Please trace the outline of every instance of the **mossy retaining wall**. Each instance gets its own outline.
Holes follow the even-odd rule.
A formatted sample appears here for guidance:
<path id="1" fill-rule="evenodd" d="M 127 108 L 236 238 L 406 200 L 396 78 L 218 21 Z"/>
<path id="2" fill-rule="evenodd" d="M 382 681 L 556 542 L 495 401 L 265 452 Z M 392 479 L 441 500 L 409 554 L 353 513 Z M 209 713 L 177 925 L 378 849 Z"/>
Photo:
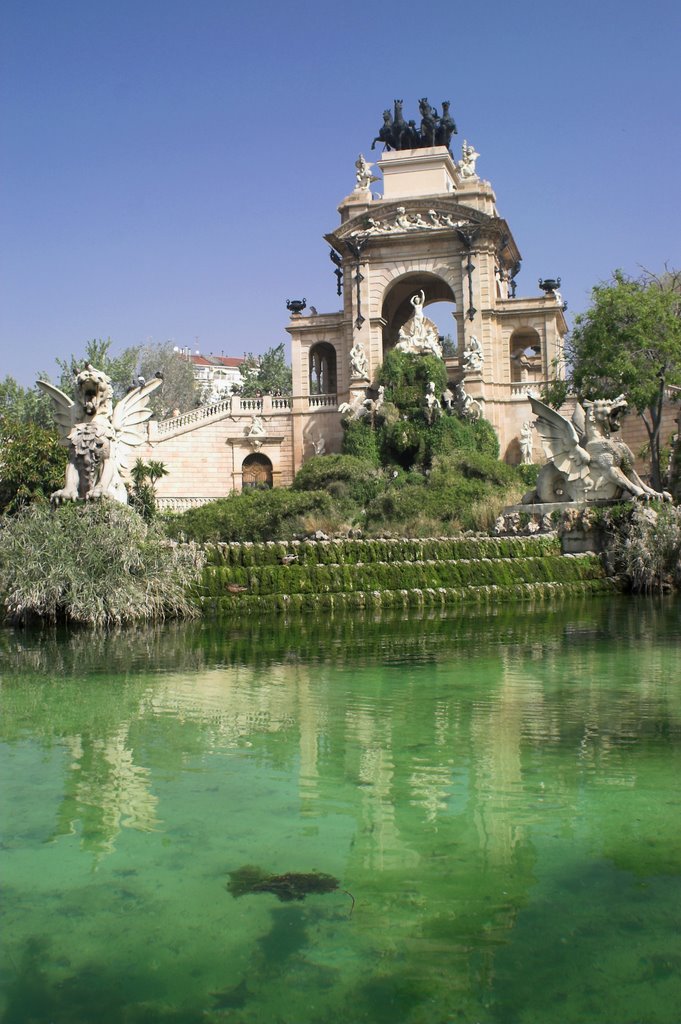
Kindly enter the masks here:
<path id="1" fill-rule="evenodd" d="M 209 546 L 201 596 L 204 611 L 244 615 L 257 611 L 306 611 L 314 609 L 440 607 L 467 601 L 525 600 L 560 593 L 602 592 L 616 588 L 606 576 L 597 556 L 566 557 L 560 554 L 560 542 L 553 536 L 530 538 L 475 538 L 412 540 L 355 540 L 249 544 L 221 544 Z"/>

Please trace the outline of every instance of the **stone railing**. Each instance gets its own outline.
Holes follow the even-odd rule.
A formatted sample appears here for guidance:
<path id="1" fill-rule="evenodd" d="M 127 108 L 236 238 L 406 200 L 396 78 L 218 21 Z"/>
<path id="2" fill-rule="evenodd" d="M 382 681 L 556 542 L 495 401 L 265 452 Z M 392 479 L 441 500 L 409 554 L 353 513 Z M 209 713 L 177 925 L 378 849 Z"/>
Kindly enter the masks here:
<path id="1" fill-rule="evenodd" d="M 337 407 L 337 394 L 319 394 L 308 396 L 308 407 L 312 409 L 317 408 L 332 408 Z"/>
<path id="2" fill-rule="evenodd" d="M 212 404 L 202 406 L 177 416 L 150 424 L 150 433 L 152 440 L 172 434 L 179 430 L 197 425 L 204 421 L 220 418 L 225 415 L 238 416 L 270 415 L 275 414 L 286 415 L 292 411 L 294 400 L 291 396 L 276 396 L 266 395 L 259 397 L 245 397 L 234 395 Z M 329 409 L 337 408 L 337 394 L 321 394 L 323 395 L 306 396 L 302 399 L 310 409 L 324 408 Z"/>
<path id="3" fill-rule="evenodd" d="M 549 383 L 548 381 L 540 380 L 529 381 L 515 382 L 511 383 L 511 397 L 526 397 L 529 391 L 538 394 L 541 388 Z"/>
<path id="4" fill-rule="evenodd" d="M 180 513 L 192 508 L 199 507 L 207 503 L 217 500 L 216 497 L 164 497 L 156 496 L 156 503 L 159 510 L 176 513 Z"/>
<path id="5" fill-rule="evenodd" d="M 156 423 L 156 432 L 159 437 L 165 435 L 183 427 L 196 424 L 204 420 L 223 415 L 232 411 L 232 397 L 200 407 L 178 416 L 163 420 Z"/>

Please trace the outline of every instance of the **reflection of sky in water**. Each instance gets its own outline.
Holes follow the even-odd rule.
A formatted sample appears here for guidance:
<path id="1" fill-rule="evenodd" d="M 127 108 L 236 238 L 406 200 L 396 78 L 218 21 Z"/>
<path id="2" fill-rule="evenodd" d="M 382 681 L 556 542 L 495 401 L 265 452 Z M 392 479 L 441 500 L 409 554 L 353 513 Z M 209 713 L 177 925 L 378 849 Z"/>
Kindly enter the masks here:
<path id="1" fill-rule="evenodd" d="M 548 610 L 515 609 L 489 616 L 286 623 L 279 633 L 270 622 L 225 629 L 186 627 L 111 638 L 96 652 L 72 638 L 56 642 L 5 633 L 1 640 L 9 669 L 3 697 L 3 775 L 6 785 L 6 948 L 11 957 L 2 1022 L 30 1012 L 37 1021 L 83 1021 L 88 1001 L 111 975 L 129 979 L 111 998 L 110 1021 L 164 1020 L 315 1021 L 551 1021 L 676 1020 L 681 956 L 674 917 L 680 874 L 678 765 L 681 735 L 678 605 L 592 601 Z M 351 918 L 342 892 L 282 906 L 272 894 L 232 898 L 225 888 L 229 870 L 253 863 L 272 873 L 320 871 L 334 875 L 358 902 Z M 20 983 L 30 975 L 43 1003 L 31 1009 Z"/>

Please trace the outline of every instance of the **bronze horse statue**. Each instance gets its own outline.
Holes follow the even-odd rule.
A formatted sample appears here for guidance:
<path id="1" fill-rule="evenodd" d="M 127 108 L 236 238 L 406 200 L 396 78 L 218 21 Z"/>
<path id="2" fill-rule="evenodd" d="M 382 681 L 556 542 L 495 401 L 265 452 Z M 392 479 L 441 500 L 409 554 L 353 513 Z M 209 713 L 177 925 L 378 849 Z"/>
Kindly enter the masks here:
<path id="1" fill-rule="evenodd" d="M 388 149 L 392 148 L 393 132 L 393 119 L 390 110 L 386 109 L 383 113 L 383 117 L 384 121 L 377 137 L 375 137 L 371 145 L 372 151 L 375 147 L 376 142 L 383 142 Z"/>
<path id="2" fill-rule="evenodd" d="M 452 135 L 456 133 L 456 125 L 449 113 L 450 101 L 442 101 L 442 116 L 428 102 L 427 97 L 419 100 L 419 109 L 421 116 L 420 130 L 414 120 L 406 121 L 403 115 L 403 100 L 394 99 L 394 113 L 387 109 L 383 112 L 383 124 L 370 146 L 373 150 L 377 142 L 382 142 L 387 150 L 396 150 L 415 149 L 443 145 L 448 148 Z"/>
<path id="3" fill-rule="evenodd" d="M 422 98 L 419 102 L 419 111 L 421 115 L 421 121 L 420 134 L 423 141 L 422 145 L 429 147 L 436 146 L 436 135 L 439 123 L 439 117 L 436 109 L 430 106 L 427 98 Z"/>

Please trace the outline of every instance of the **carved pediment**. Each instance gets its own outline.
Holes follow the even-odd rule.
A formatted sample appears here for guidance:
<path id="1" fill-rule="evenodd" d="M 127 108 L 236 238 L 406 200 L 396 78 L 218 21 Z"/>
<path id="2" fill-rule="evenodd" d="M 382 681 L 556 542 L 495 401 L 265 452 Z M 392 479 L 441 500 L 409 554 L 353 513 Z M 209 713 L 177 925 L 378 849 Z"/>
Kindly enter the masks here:
<path id="1" fill-rule="evenodd" d="M 375 210 L 366 210 L 342 224 L 337 230 L 324 237 L 338 253 L 349 252 L 355 259 L 359 258 L 358 248 L 363 250 L 376 239 L 380 241 L 451 232 L 469 249 L 473 240 L 494 246 L 506 265 L 519 261 L 520 255 L 505 220 L 471 208 L 453 200 L 420 198 L 378 205 Z"/>
<path id="2" fill-rule="evenodd" d="M 346 241 L 358 236 L 381 236 L 452 230 L 464 227 L 472 227 L 488 223 L 492 219 L 487 215 L 457 203 L 442 201 L 434 202 L 406 200 L 402 203 L 397 202 L 382 206 L 374 212 L 366 211 L 343 224 L 333 235 L 336 239 Z"/>

